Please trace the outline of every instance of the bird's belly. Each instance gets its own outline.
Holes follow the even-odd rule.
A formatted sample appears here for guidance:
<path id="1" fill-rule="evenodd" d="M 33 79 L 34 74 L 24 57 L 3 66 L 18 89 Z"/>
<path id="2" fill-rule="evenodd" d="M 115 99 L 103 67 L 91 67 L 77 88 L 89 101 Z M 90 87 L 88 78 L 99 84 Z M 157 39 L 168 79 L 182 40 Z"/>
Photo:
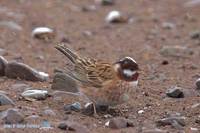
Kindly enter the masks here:
<path id="1" fill-rule="evenodd" d="M 94 88 L 90 87 L 81 89 L 82 92 L 92 101 L 99 105 L 102 105 L 113 106 L 121 104 L 129 100 L 129 96 L 132 89 L 133 88 L 129 85 L 131 84 L 123 83 L 119 83 L 121 84 L 117 84 L 114 86 L 106 88 L 100 88 L 102 89 L 96 88 Z"/>

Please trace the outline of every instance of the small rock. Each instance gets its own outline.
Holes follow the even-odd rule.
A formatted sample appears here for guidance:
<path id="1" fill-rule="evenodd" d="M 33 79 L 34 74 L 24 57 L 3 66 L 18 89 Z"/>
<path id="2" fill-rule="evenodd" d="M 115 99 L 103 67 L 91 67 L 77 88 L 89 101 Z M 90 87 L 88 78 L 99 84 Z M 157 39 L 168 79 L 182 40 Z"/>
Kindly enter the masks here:
<path id="1" fill-rule="evenodd" d="M 105 5 L 113 5 L 114 3 L 114 1 L 112 0 L 96 0 L 94 1 L 98 4 Z"/>
<path id="2" fill-rule="evenodd" d="M 175 87 L 177 86 L 173 87 L 169 89 L 166 91 L 166 95 L 173 98 L 183 98 L 184 96 L 183 91 L 182 93 L 182 88 L 180 87 Z"/>
<path id="3" fill-rule="evenodd" d="M 94 112 L 93 103 L 86 103 L 82 111 L 83 114 L 88 115 L 92 115 Z M 108 110 L 108 106 L 102 105 L 96 105 L 96 111 L 99 112 L 104 112 Z"/>
<path id="4" fill-rule="evenodd" d="M 8 63 L 8 62 L 4 57 L 0 56 L 0 76 L 4 76 L 5 74 L 5 70 L 6 66 Z"/>
<path id="5" fill-rule="evenodd" d="M 0 93 L 0 106 L 3 105 L 14 105 L 14 102 L 8 97 L 4 94 Z"/>
<path id="6" fill-rule="evenodd" d="M 32 37 L 34 37 L 38 39 L 45 40 L 46 41 L 51 40 L 55 38 L 55 34 L 54 30 L 47 27 L 39 27 L 35 28 L 32 32 Z"/>
<path id="7" fill-rule="evenodd" d="M 165 46 L 160 50 L 160 54 L 164 56 L 181 57 L 190 57 L 193 53 L 193 51 L 189 48 L 183 46 L 179 46 L 177 45 L 175 46 Z"/>
<path id="8" fill-rule="evenodd" d="M 98 10 L 97 9 L 95 5 L 86 5 L 88 6 L 83 6 L 82 9 L 82 11 L 87 12 L 94 11 Z"/>
<path id="9" fill-rule="evenodd" d="M 200 103 L 195 103 L 197 104 L 193 104 L 191 107 L 192 109 L 196 108 L 200 108 Z"/>
<path id="10" fill-rule="evenodd" d="M 105 123 L 106 126 L 110 128 L 117 129 L 125 128 L 135 126 L 132 124 L 134 123 L 129 120 L 124 118 L 119 118 L 121 117 L 117 118 L 114 118 L 109 121 Z"/>
<path id="11" fill-rule="evenodd" d="M 89 37 L 93 35 L 93 32 L 86 30 L 87 31 L 83 31 L 83 35 L 87 37 Z"/>
<path id="12" fill-rule="evenodd" d="M 81 104 L 79 102 L 75 102 L 75 103 L 69 105 L 65 105 L 64 108 L 65 111 L 80 111 L 81 109 Z"/>
<path id="13" fill-rule="evenodd" d="M 26 98 L 30 98 L 40 100 L 45 100 L 48 96 L 48 91 L 46 90 L 26 90 L 28 91 L 24 91 L 21 95 L 22 95 L 22 97 Z"/>
<path id="14" fill-rule="evenodd" d="M 169 133 L 165 130 L 157 129 L 158 128 L 154 129 L 147 129 L 143 130 L 143 132 L 141 133 Z"/>
<path id="15" fill-rule="evenodd" d="M 110 11 L 108 15 L 107 15 L 105 20 L 107 21 L 105 22 L 112 23 L 121 23 L 126 22 L 129 20 L 123 16 L 122 16 L 121 12 L 117 11 L 111 11 L 111 13 Z"/>
<path id="16" fill-rule="evenodd" d="M 200 129 L 191 127 L 190 130 L 197 133 L 199 130 Z"/>
<path id="17" fill-rule="evenodd" d="M 56 90 L 64 91 L 68 92 L 72 92 L 74 93 L 78 92 L 78 88 L 75 80 L 70 77 L 67 75 L 63 73 L 57 72 L 54 77 L 53 79 L 53 83 L 52 84 L 51 89 Z"/>
<path id="18" fill-rule="evenodd" d="M 0 21 L 0 26 L 3 26 L 8 28 L 12 30 L 19 31 L 23 30 L 22 29 L 22 27 L 18 24 L 16 22 L 10 21 Z"/>
<path id="19" fill-rule="evenodd" d="M 170 63 L 166 60 L 163 60 L 161 64 L 164 65 L 168 65 Z"/>
<path id="20" fill-rule="evenodd" d="M 11 124 L 20 123 L 24 121 L 24 116 L 16 109 L 10 109 L 6 110 L 4 113 L 3 111 L 2 117 L 1 117 L 3 121 L 7 124 Z"/>
<path id="21" fill-rule="evenodd" d="M 198 80 L 197 78 L 195 85 L 196 83 L 196 88 L 200 90 L 200 78 Z"/>
<path id="22" fill-rule="evenodd" d="M 199 39 L 200 41 L 200 31 L 194 31 L 190 33 L 191 40 L 192 39 Z"/>
<path id="23" fill-rule="evenodd" d="M 184 4 L 185 7 L 192 7 L 199 6 L 200 4 L 200 0 L 191 0 L 189 1 L 188 1 L 185 3 Z"/>
<path id="24" fill-rule="evenodd" d="M 6 66 L 5 71 L 5 75 L 9 78 L 18 78 L 31 81 L 39 81 L 44 82 L 42 81 L 47 81 L 49 77 L 49 75 L 43 72 L 40 72 L 29 66 L 25 64 L 16 62 L 9 62 Z"/>
<path id="25" fill-rule="evenodd" d="M 8 52 L 4 49 L 0 48 L 0 56 L 3 56 L 8 54 Z"/>
<path id="26" fill-rule="evenodd" d="M 71 122 L 67 121 L 65 122 L 61 122 L 58 124 L 58 128 L 62 129 L 63 130 L 76 131 L 74 132 L 81 133 L 89 133 L 89 130 L 87 129 L 88 128 L 76 122 Z"/>
<path id="27" fill-rule="evenodd" d="M 175 28 L 175 24 L 169 22 L 166 22 L 162 23 L 162 28 L 165 29 L 174 29 Z"/>
<path id="28" fill-rule="evenodd" d="M 11 88 L 15 90 L 23 91 L 28 88 L 29 88 L 31 87 L 27 84 L 23 83 L 15 83 L 17 84 L 13 84 Z"/>
<path id="29" fill-rule="evenodd" d="M 139 109 L 138 114 L 143 114 L 144 112 L 144 110 L 140 110 Z"/>
<path id="30" fill-rule="evenodd" d="M 185 121 L 186 117 L 180 116 L 169 116 L 171 117 L 164 118 L 157 121 L 156 122 L 157 126 L 162 126 L 171 125 L 175 128 L 179 129 L 183 127 L 184 125 L 185 127 Z"/>
<path id="31" fill-rule="evenodd" d="M 45 115 L 50 116 L 56 116 L 56 113 L 51 109 L 45 109 L 44 112 Z"/>

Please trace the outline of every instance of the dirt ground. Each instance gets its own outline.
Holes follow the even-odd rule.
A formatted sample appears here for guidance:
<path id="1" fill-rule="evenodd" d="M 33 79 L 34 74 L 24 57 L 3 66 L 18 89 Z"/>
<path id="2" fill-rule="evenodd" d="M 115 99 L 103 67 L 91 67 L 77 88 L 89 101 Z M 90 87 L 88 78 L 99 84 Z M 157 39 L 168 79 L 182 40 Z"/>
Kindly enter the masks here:
<path id="1" fill-rule="evenodd" d="M 200 129 L 200 124 L 195 122 L 200 116 L 200 108 L 192 109 L 191 106 L 200 102 L 200 98 L 194 95 L 179 99 L 167 98 L 165 93 L 168 88 L 172 86 L 179 86 L 187 89 L 192 92 L 195 91 L 195 81 L 200 74 L 200 46 L 197 41 L 191 39 L 189 33 L 198 29 L 200 30 L 200 6 L 185 7 L 184 4 L 188 0 L 116 0 L 115 4 L 110 6 L 104 6 L 98 5 L 92 0 L 0 0 L 0 21 L 14 21 L 22 27 L 22 30 L 14 30 L 7 27 L 0 26 L 0 47 L 8 52 L 3 56 L 9 60 L 16 60 L 29 65 L 38 70 L 49 73 L 51 79 L 47 82 L 33 82 L 10 79 L 4 77 L 0 77 L 0 90 L 7 92 L 9 97 L 13 99 L 17 108 L 32 108 L 34 113 L 39 115 L 46 106 L 56 112 L 56 116 L 46 117 L 40 114 L 40 119 L 47 119 L 51 124 L 53 128 L 48 130 L 40 129 L 9 129 L 1 128 L 0 132 L 10 133 L 11 132 L 31 132 L 67 132 L 57 128 L 56 124 L 66 118 L 80 123 L 87 126 L 90 131 L 94 133 L 117 132 L 123 133 L 128 132 L 142 132 L 142 128 L 154 129 L 155 121 L 164 117 L 169 113 L 175 113 L 177 112 L 186 117 L 186 125 L 183 130 L 187 133 L 191 132 L 191 127 Z M 13 89 L 13 84 L 20 83 L 24 83 L 34 88 L 44 88 L 52 92 L 51 87 L 51 83 L 54 73 L 54 68 L 64 68 L 68 62 L 54 47 L 54 45 L 64 40 L 75 50 L 81 54 L 88 57 L 93 57 L 111 62 L 124 56 L 131 56 L 138 62 L 140 67 L 143 72 L 140 75 L 139 87 L 133 91 L 131 100 L 127 103 L 116 108 L 126 108 L 128 111 L 121 116 L 131 119 L 135 123 L 135 127 L 121 129 L 117 130 L 103 127 L 106 121 L 107 123 L 107 118 L 96 119 L 93 117 L 84 115 L 79 112 L 75 112 L 66 115 L 63 109 L 64 104 L 71 102 L 71 98 L 67 97 L 62 101 L 56 101 L 51 97 L 43 101 L 29 102 L 20 100 L 19 97 L 21 90 Z M 169 46 L 174 45 L 187 46 L 195 53 L 187 58 L 163 57 L 160 53 L 160 49 L 165 45 Z M 33 29 L 42 26 L 46 26 L 56 30 L 56 37 L 51 41 L 46 42 L 34 38 L 30 35 Z M 109 24 L 105 22 L 105 17 L 111 10 L 118 10 L 131 17 L 133 22 L 118 24 Z M 156 127 L 171 133 L 180 132 L 182 131 L 175 129 L 170 126 Z M 162 27 L 162 22 L 171 22 L 176 26 L 171 29 L 166 29 Z M 96 10 L 90 9 L 87 11 L 81 9 L 92 5 L 96 5 Z M 138 110 L 144 110 L 144 114 L 138 114 Z M 168 61 L 167 65 L 162 64 L 163 61 Z"/>

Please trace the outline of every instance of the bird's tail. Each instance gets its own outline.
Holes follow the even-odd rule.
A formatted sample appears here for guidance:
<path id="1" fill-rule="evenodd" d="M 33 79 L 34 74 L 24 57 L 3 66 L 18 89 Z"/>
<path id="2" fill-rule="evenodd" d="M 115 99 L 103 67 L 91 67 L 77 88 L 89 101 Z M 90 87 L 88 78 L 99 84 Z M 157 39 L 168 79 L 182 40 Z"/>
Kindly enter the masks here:
<path id="1" fill-rule="evenodd" d="M 75 63 L 77 58 L 78 58 L 78 55 L 74 52 L 68 48 L 63 44 L 59 44 L 55 46 L 55 48 L 65 55 L 67 57 L 68 57 L 69 60 L 73 63 Z"/>

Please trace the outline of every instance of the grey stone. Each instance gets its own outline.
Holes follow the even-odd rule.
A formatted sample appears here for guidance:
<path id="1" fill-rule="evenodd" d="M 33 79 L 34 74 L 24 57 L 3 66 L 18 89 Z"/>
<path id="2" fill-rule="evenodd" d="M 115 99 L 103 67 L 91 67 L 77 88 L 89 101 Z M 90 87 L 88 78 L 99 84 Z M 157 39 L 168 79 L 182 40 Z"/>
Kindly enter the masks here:
<path id="1" fill-rule="evenodd" d="M 1 117 L 3 121 L 7 124 L 11 124 L 20 123 L 24 121 L 24 117 L 18 110 L 18 109 L 11 108 L 13 109 L 9 109 L 4 112 L 3 113 L 2 117 Z"/>
<path id="2" fill-rule="evenodd" d="M 110 128 L 115 129 L 119 129 L 123 128 L 132 127 L 134 126 L 133 122 L 130 121 L 130 120 L 123 118 L 119 117 L 117 118 L 113 118 L 109 121 L 106 123 L 106 127 L 107 126 Z"/>
<path id="3" fill-rule="evenodd" d="M 34 89 L 36 90 L 30 90 L 24 91 L 21 95 L 25 98 L 30 98 L 40 100 L 45 100 L 48 96 L 48 91 L 46 90 L 38 90 Z"/>
<path id="4" fill-rule="evenodd" d="M 45 109 L 44 112 L 45 115 L 50 116 L 55 116 L 57 114 L 51 109 Z"/>
<path id="5" fill-rule="evenodd" d="M 71 78 L 67 75 L 63 73 L 58 72 L 58 73 L 55 74 L 51 88 L 54 90 L 58 90 L 62 91 L 71 92 L 75 93 L 78 92 L 78 87 L 74 79 Z"/>
<path id="6" fill-rule="evenodd" d="M 12 89 L 20 91 L 24 91 L 26 89 L 31 87 L 27 84 L 23 83 L 16 83 L 11 86 L 12 88 Z"/>
<path id="7" fill-rule="evenodd" d="M 163 22 L 162 24 L 162 28 L 167 29 L 171 29 L 175 28 L 175 24 L 173 23 L 167 22 Z"/>
<path id="8" fill-rule="evenodd" d="M 47 81 L 49 77 L 49 75 L 43 72 L 40 72 L 29 66 L 25 64 L 17 62 L 9 62 L 6 66 L 5 71 L 5 75 L 9 78 L 19 78 L 23 80 L 36 81 Z"/>
<path id="9" fill-rule="evenodd" d="M 147 129 L 143 130 L 143 132 L 141 133 L 169 133 L 165 130 L 163 130 L 155 128 L 156 129 Z"/>
<path id="10" fill-rule="evenodd" d="M 93 103 L 86 103 L 82 111 L 83 114 L 88 115 L 92 115 L 94 112 Z M 102 105 L 100 105 L 96 104 L 96 111 L 99 112 L 106 112 L 108 110 L 108 106 Z"/>
<path id="11" fill-rule="evenodd" d="M 182 46 L 174 45 L 176 46 L 165 46 L 160 50 L 160 54 L 164 56 L 179 57 L 189 57 L 193 54 L 194 54 L 192 50 L 189 48 Z"/>
<path id="12" fill-rule="evenodd" d="M 82 125 L 79 123 L 75 122 L 65 121 L 66 122 L 61 122 L 58 124 L 58 128 L 63 129 L 61 130 L 66 130 L 73 131 L 77 133 L 89 133 L 89 131 L 86 126 Z"/>
<path id="13" fill-rule="evenodd" d="M 194 31 L 190 33 L 191 40 L 192 39 L 199 39 L 200 41 L 200 31 Z"/>
<path id="14" fill-rule="evenodd" d="M 0 106 L 3 105 L 14 105 L 14 104 L 13 100 L 12 100 L 4 94 L 0 93 Z"/>
<path id="15" fill-rule="evenodd" d="M 185 121 L 186 117 L 180 116 L 169 116 L 169 117 L 161 119 L 157 121 L 156 122 L 157 126 L 162 126 L 171 125 L 175 128 L 179 129 L 185 126 Z"/>
<path id="16" fill-rule="evenodd" d="M 183 91 L 182 93 L 182 88 L 180 87 L 175 87 L 177 86 L 170 88 L 166 91 L 166 95 L 173 98 L 183 98 L 184 96 Z"/>
<path id="17" fill-rule="evenodd" d="M 23 30 L 22 29 L 22 27 L 18 24 L 16 22 L 10 21 L 0 21 L 0 26 L 6 27 L 12 30 L 19 31 Z"/>
<path id="18" fill-rule="evenodd" d="M 8 62 L 4 57 L 0 56 L 0 76 L 4 76 L 5 74 L 5 70 L 6 66 L 8 63 Z"/>
<path id="19" fill-rule="evenodd" d="M 190 7 L 191 8 L 197 6 L 199 6 L 200 4 L 200 0 L 191 0 L 184 3 L 185 8 L 186 7 Z"/>
<path id="20" fill-rule="evenodd" d="M 75 103 L 69 105 L 65 105 L 64 108 L 65 111 L 80 111 L 81 109 L 81 104 L 79 102 L 75 102 Z"/>
<path id="21" fill-rule="evenodd" d="M 0 48 L 0 56 L 4 56 L 5 55 L 9 53 L 4 49 Z"/>
<path id="22" fill-rule="evenodd" d="M 200 78 L 198 80 L 197 78 L 195 85 L 196 83 L 196 88 L 200 90 Z"/>
<path id="23" fill-rule="evenodd" d="M 96 0 L 94 1 L 98 4 L 105 5 L 113 5 L 114 3 L 114 1 L 112 0 Z"/>

